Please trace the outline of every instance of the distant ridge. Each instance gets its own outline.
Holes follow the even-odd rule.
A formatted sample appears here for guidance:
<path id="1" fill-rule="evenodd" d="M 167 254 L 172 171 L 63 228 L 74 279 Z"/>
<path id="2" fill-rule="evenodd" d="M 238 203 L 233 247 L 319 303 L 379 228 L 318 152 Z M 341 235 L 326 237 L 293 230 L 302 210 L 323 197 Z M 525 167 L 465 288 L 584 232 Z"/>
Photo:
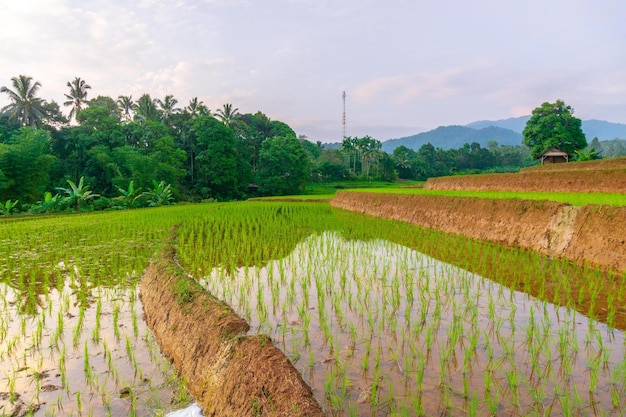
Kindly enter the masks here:
<path id="1" fill-rule="evenodd" d="M 476 121 L 463 126 L 441 126 L 433 130 L 401 138 L 387 140 L 382 143 L 382 149 L 388 153 L 392 153 L 395 148 L 402 145 L 415 150 L 427 143 L 431 143 L 435 148 L 450 149 L 458 149 L 466 143 L 478 142 L 484 148 L 490 140 L 496 140 L 499 145 L 522 145 L 522 132 L 530 116 L 518 117 L 492 121 L 488 120 Z M 582 121 L 582 128 L 589 144 L 596 137 L 601 141 L 608 141 L 617 138 L 626 139 L 626 124 L 617 123 L 593 119 Z"/>
<path id="2" fill-rule="evenodd" d="M 495 140 L 500 145 L 520 145 L 522 140 L 521 134 L 509 129 L 496 126 L 488 126 L 478 129 L 465 126 L 453 126 L 442 126 L 430 131 L 402 138 L 389 140 L 382 143 L 382 150 L 388 153 L 392 153 L 395 148 L 402 145 L 415 150 L 430 142 L 435 148 L 450 149 L 456 149 L 462 147 L 466 143 L 470 144 L 474 142 L 479 143 L 482 147 L 486 147 L 489 141 Z"/>
<path id="3" fill-rule="evenodd" d="M 502 119 L 494 121 L 485 120 L 473 122 L 466 125 L 467 126 L 475 129 L 479 129 L 491 126 L 502 127 L 500 128 L 508 129 L 521 134 L 526 124 L 530 117 L 528 114 L 527 116 L 523 116 L 514 118 Z"/>

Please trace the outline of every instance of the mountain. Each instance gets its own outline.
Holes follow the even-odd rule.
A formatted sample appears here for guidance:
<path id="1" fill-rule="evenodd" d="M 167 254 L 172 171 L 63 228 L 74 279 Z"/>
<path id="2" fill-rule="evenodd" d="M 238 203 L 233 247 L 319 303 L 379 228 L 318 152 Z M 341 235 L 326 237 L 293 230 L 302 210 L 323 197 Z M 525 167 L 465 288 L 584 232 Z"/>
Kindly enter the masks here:
<path id="1" fill-rule="evenodd" d="M 496 141 L 501 145 L 520 145 L 522 140 L 522 135 L 510 129 L 490 125 L 480 128 L 476 128 L 455 125 L 453 126 L 442 126 L 430 131 L 410 136 L 397 139 L 391 139 L 382 143 L 382 150 L 391 154 L 396 147 L 403 145 L 408 148 L 416 150 L 425 144 L 430 143 L 436 148 L 449 149 L 457 149 L 462 147 L 466 143 L 478 142 L 482 147 L 486 147 L 488 142 L 492 140 Z"/>
<path id="2" fill-rule="evenodd" d="M 582 128 L 589 143 L 595 136 L 601 141 L 611 140 L 617 138 L 626 139 L 626 124 L 610 122 L 602 120 L 591 119 L 589 120 L 582 120 Z M 489 121 L 488 120 L 473 122 L 465 126 L 469 127 L 479 129 L 489 126 L 495 126 L 512 130 L 521 134 L 530 116 L 521 116 L 521 117 Z"/>
<path id="3" fill-rule="evenodd" d="M 626 124 L 617 123 L 600 120 L 591 119 L 582 121 L 582 128 L 586 136 L 588 144 L 596 137 L 601 141 L 612 140 L 616 138 L 626 139 Z"/>
<path id="4" fill-rule="evenodd" d="M 524 116 L 513 118 L 504 119 L 493 121 L 486 120 L 473 122 L 466 125 L 468 127 L 476 129 L 480 129 L 491 126 L 502 127 L 500 128 L 508 129 L 521 134 L 526 124 L 530 117 L 529 115 Z"/>
<path id="5" fill-rule="evenodd" d="M 392 153 L 395 148 L 402 145 L 415 150 L 427 143 L 431 143 L 435 148 L 450 149 L 457 149 L 468 143 L 476 142 L 485 148 L 490 140 L 495 140 L 501 145 L 521 145 L 522 139 L 522 132 L 530 116 L 520 116 L 522 117 L 511 118 L 492 121 L 488 120 L 476 121 L 463 126 L 441 126 L 433 130 L 401 138 L 387 140 L 382 143 L 382 149 L 388 153 Z M 589 144 L 595 136 L 601 141 L 608 141 L 617 138 L 626 139 L 626 124 L 617 123 L 600 120 L 582 120 L 582 128 Z"/>

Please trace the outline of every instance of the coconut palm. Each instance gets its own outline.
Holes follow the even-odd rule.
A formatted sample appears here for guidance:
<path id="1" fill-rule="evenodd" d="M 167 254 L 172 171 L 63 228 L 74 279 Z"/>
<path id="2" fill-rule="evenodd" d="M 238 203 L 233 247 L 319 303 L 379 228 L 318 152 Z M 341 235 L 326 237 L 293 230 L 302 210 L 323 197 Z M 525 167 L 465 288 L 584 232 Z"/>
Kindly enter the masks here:
<path id="1" fill-rule="evenodd" d="M 228 103 L 223 105 L 223 108 L 216 111 L 216 115 L 222 122 L 228 126 L 230 126 L 231 122 L 238 116 L 238 108 L 233 108 L 232 104 Z"/>
<path id="2" fill-rule="evenodd" d="M 157 104 L 161 113 L 161 120 L 167 125 L 169 125 L 170 120 L 172 116 L 180 111 L 176 106 L 178 102 L 172 95 L 166 95 L 164 99 L 165 100 L 155 99 L 155 104 Z"/>
<path id="3" fill-rule="evenodd" d="M 78 113 L 83 109 L 87 99 L 87 90 L 92 88 L 86 82 L 79 77 L 75 77 L 74 81 L 68 82 L 66 86 L 70 88 L 70 94 L 65 94 L 65 96 L 68 100 L 64 102 L 64 106 L 72 106 L 69 116 L 69 120 L 75 119 Z"/>
<path id="4" fill-rule="evenodd" d="M 210 116 L 211 114 L 210 110 L 205 106 L 203 102 L 198 100 L 198 97 L 193 97 L 190 101 L 188 105 L 185 109 L 191 116 L 193 118 L 197 116 L 207 115 Z"/>
<path id="5" fill-rule="evenodd" d="M 14 89 L 12 90 L 4 86 L 0 88 L 0 93 L 7 93 L 12 103 L 2 108 L 0 112 L 8 114 L 10 120 L 15 121 L 24 126 L 37 126 L 40 120 L 46 117 L 46 113 L 44 109 L 45 102 L 43 99 L 36 97 L 38 90 L 41 85 L 38 81 L 33 83 L 32 77 L 23 75 L 11 78 L 12 84 Z"/>
<path id="6" fill-rule="evenodd" d="M 140 122 L 143 122 L 148 120 L 153 121 L 158 121 L 160 118 L 160 113 L 155 103 L 156 100 L 152 100 L 149 94 L 143 94 L 137 101 L 133 107 L 134 114 L 135 112 L 134 118 Z"/>
<path id="7" fill-rule="evenodd" d="M 117 102 L 118 106 L 123 117 L 126 121 L 130 121 L 132 119 L 131 112 L 133 111 L 135 103 L 132 99 L 132 95 L 128 96 L 119 95 Z"/>

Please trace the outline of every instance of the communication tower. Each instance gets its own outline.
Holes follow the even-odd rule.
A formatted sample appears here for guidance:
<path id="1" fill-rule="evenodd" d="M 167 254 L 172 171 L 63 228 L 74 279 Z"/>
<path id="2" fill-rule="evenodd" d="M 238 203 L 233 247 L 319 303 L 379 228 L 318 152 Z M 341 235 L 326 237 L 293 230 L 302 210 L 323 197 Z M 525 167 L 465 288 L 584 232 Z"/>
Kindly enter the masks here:
<path id="1" fill-rule="evenodd" d="M 342 95 L 343 103 L 343 116 L 342 120 L 343 132 L 343 138 L 344 140 L 347 136 L 346 114 L 346 93 L 344 90 Z"/>

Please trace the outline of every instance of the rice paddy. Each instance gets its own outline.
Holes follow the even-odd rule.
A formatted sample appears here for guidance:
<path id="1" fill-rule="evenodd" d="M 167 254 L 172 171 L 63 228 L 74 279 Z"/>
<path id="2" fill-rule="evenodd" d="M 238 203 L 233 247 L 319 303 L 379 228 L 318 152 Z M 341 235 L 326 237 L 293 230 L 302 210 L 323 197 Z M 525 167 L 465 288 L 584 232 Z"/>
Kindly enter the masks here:
<path id="1" fill-rule="evenodd" d="M 193 205 L 189 207 L 50 217 L 20 217 L 5 219 L 1 222 L 0 316 L 0 415 L 79 416 L 159 415 L 176 404 L 190 401 L 186 389 L 167 360 L 160 355 L 158 347 L 142 318 L 142 307 L 138 297 L 137 284 L 143 270 L 173 224 L 193 212 Z"/>
<path id="2" fill-rule="evenodd" d="M 583 206 L 592 204 L 599 205 L 622 206 L 626 206 L 626 193 L 580 192 L 572 192 L 530 191 L 526 192 L 518 191 L 484 191 L 462 190 L 430 190 L 417 187 L 397 188 L 390 188 L 375 188 L 358 190 L 349 190 L 352 192 L 370 192 L 403 194 L 432 195 L 454 197 L 471 197 L 491 199 L 513 199 L 554 201 L 575 206 Z"/>
<path id="3" fill-rule="evenodd" d="M 622 326 L 626 294 L 623 279 L 523 252 L 414 227 L 404 223 L 371 218 L 331 208 L 323 203 L 238 202 L 68 216 L 11 218 L 0 221 L 0 319 L 0 416 L 21 409 L 27 415 L 101 416 L 114 415 L 162 415 L 168 410 L 191 400 L 169 362 L 160 355 L 155 341 L 144 323 L 136 283 L 172 226 L 179 223 L 177 246 L 179 264 L 214 295 L 228 303 L 252 324 L 253 332 L 269 335 L 292 361 L 328 413 L 335 416 L 499 415 L 619 415 L 626 406 L 626 343 Z"/>
<path id="4" fill-rule="evenodd" d="M 332 216 L 327 208 L 312 205 L 295 208 L 267 203 L 253 207 L 233 205 L 212 213 L 210 217 L 189 222 L 179 231 L 180 264 L 216 296 L 226 302 L 251 323 L 255 332 L 269 335 L 298 368 L 328 412 L 337 416 L 407 415 L 612 415 L 625 407 L 626 363 L 623 332 L 591 319 L 566 306 L 560 307 L 501 285 L 489 279 L 435 259 L 407 247 L 371 236 L 388 234 L 394 227 L 391 222 L 366 221 L 350 215 Z M 409 226 L 394 223 L 414 239 L 437 238 Z M 542 258 L 535 258 L 535 265 L 526 265 L 526 274 L 538 274 L 544 267 Z M 438 244 L 450 243 L 440 235 Z"/>

